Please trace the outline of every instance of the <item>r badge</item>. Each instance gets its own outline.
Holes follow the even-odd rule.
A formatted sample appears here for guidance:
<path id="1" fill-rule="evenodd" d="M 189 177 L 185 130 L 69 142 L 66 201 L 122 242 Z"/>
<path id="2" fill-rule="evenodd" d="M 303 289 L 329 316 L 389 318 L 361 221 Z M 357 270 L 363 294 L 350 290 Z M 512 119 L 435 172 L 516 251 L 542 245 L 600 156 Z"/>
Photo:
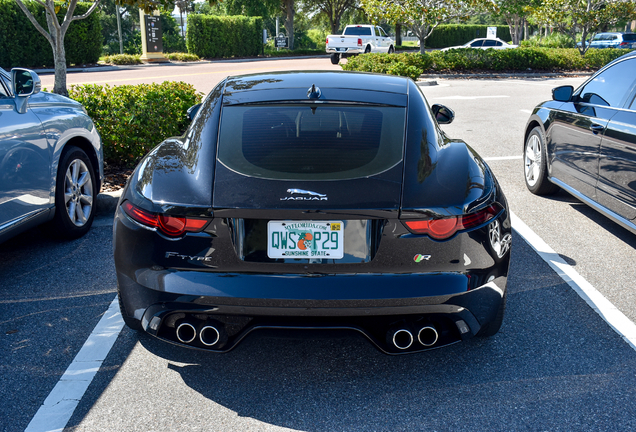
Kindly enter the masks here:
<path id="1" fill-rule="evenodd" d="M 418 254 L 414 256 L 414 262 L 418 263 L 424 260 L 428 261 L 431 257 L 431 255 L 426 255 Z"/>

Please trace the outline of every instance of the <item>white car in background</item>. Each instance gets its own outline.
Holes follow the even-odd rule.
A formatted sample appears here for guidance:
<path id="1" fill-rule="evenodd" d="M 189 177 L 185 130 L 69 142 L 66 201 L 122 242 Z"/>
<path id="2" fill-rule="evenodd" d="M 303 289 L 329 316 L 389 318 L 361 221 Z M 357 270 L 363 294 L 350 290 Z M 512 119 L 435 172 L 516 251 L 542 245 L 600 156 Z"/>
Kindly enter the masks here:
<path id="1" fill-rule="evenodd" d="M 508 49 L 517 48 L 518 45 L 509 44 L 502 40 L 498 38 L 477 38 L 470 41 L 463 45 L 444 48 L 440 51 L 445 51 L 453 49 L 473 48 L 480 49 Z"/>

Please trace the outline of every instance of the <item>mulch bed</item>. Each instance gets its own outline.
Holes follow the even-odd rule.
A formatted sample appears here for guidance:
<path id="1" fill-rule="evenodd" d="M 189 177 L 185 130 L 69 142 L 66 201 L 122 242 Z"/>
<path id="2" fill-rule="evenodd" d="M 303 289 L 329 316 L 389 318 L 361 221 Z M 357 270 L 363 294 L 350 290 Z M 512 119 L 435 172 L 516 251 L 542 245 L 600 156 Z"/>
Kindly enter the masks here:
<path id="1" fill-rule="evenodd" d="M 133 169 L 131 168 L 122 167 L 116 166 L 108 165 L 104 167 L 104 178 L 102 186 L 101 192 L 111 192 L 116 191 L 121 189 L 125 186 L 126 182 L 132 173 Z"/>

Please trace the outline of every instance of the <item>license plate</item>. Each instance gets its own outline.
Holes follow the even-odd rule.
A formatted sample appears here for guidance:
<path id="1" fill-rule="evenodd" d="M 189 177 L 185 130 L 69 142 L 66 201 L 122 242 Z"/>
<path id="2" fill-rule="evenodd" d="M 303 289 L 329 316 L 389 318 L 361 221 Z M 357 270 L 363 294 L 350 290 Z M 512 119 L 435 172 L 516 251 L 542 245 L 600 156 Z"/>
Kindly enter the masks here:
<path id="1" fill-rule="evenodd" d="M 335 49 L 339 52 L 342 52 L 347 50 L 347 48 L 337 48 Z"/>
<path id="2" fill-rule="evenodd" d="M 344 227 L 342 221 L 268 221 L 268 258 L 310 258 L 341 259 L 344 255 Z"/>

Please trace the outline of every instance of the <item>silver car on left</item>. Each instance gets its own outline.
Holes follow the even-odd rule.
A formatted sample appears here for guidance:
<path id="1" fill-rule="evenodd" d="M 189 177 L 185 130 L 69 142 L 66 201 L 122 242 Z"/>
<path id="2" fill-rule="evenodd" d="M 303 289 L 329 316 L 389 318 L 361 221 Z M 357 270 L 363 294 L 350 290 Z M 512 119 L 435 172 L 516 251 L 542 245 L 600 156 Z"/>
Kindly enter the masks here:
<path id="1" fill-rule="evenodd" d="M 100 137 L 93 122 L 81 104 L 66 97 L 41 91 L 41 81 L 36 73 L 27 69 L 15 68 L 9 73 L 0 67 L 0 243 L 27 229 L 46 222 L 51 233 L 59 237 L 74 238 L 82 236 L 89 230 L 94 218 L 96 206 L 96 197 L 100 190 L 103 177 L 103 151 Z"/>

